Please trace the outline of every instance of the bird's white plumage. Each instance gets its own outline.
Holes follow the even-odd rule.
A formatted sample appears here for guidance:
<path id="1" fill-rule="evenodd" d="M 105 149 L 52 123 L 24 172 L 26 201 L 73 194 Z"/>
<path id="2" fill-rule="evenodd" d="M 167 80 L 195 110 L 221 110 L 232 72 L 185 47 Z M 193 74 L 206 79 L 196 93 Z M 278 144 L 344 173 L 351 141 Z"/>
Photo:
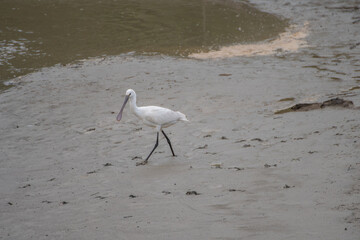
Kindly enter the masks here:
<path id="1" fill-rule="evenodd" d="M 130 89 L 126 93 L 126 99 L 129 98 L 130 102 L 130 108 L 133 113 L 147 125 L 152 127 L 156 127 L 158 132 L 162 129 L 170 126 L 180 121 L 189 121 L 183 113 L 176 111 L 176 112 L 169 109 L 157 106 L 150 106 L 138 107 L 136 104 L 136 94 L 134 90 Z M 126 104 L 127 100 L 123 103 Z M 122 111 L 118 114 L 120 115 Z"/>
<path id="2" fill-rule="evenodd" d="M 139 107 L 137 111 L 138 113 L 137 115 L 135 111 L 135 115 L 142 119 L 145 124 L 150 126 L 155 127 L 159 125 L 163 128 L 169 127 L 179 121 L 184 120 L 182 121 L 187 121 L 186 117 L 182 113 L 178 112 L 175 112 L 169 109 L 156 106 L 148 106 L 144 107 Z"/>

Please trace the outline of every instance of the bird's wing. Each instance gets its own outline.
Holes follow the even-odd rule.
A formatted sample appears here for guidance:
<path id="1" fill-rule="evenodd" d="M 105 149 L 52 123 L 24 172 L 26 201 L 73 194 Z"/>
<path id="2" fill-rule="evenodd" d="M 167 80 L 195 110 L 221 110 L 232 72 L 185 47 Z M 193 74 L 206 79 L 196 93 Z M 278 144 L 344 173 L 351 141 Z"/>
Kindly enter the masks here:
<path id="1" fill-rule="evenodd" d="M 162 125 L 171 123 L 180 119 L 180 117 L 178 113 L 166 108 L 159 107 L 155 106 L 149 106 L 144 109 L 144 119 L 154 124 L 155 125 Z"/>

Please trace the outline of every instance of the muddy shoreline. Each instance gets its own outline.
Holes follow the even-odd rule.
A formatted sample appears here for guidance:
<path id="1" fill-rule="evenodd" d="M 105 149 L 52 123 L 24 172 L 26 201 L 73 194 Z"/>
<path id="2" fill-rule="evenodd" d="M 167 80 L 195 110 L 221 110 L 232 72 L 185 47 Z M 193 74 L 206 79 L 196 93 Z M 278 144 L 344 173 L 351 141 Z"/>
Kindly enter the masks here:
<path id="1" fill-rule="evenodd" d="M 183 59 L 164 56 L 142 56 L 126 55 L 88 60 L 61 67 L 52 67 L 11 81 L 15 86 L 0 95 L 0 239 L 257 239 L 357 239 L 360 234 L 359 187 L 360 165 L 360 111 L 355 108 L 321 108 L 304 112 L 291 112 L 275 115 L 276 111 L 301 103 L 316 103 L 339 97 L 360 107 L 360 80 L 359 47 L 355 36 L 360 36 L 358 1 L 328 1 L 317 3 L 310 1 L 254 1 L 250 2 L 262 10 L 288 18 L 295 24 L 309 23 L 308 47 L 293 53 L 279 51 L 273 55 L 210 60 Z M 127 88 L 132 88 L 137 92 L 139 105 L 158 105 L 178 110 L 186 114 L 191 123 L 180 123 L 166 130 L 177 156 L 173 158 L 164 138 L 160 139 L 159 146 L 146 166 L 135 166 L 136 161 L 145 157 L 153 146 L 156 135 L 153 130 L 143 125 L 125 108 L 122 122 L 118 123 L 115 119 Z"/>

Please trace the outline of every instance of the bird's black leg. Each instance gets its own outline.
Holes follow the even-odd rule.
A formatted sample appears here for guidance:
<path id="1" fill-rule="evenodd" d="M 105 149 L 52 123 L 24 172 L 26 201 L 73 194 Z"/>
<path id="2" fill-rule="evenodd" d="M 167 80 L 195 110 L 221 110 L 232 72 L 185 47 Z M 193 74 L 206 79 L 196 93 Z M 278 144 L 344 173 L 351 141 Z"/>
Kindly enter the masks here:
<path id="1" fill-rule="evenodd" d="M 172 152 L 173 156 L 175 156 L 171 143 L 169 139 L 163 130 L 162 131 L 162 132 L 166 139 L 169 145 Z"/>
<path id="2" fill-rule="evenodd" d="M 148 160 L 156 148 L 157 148 L 158 144 L 159 132 L 157 132 L 157 138 L 156 143 L 154 147 L 146 159 L 142 162 L 140 162 L 136 163 L 136 166 L 143 165 L 147 164 Z"/>

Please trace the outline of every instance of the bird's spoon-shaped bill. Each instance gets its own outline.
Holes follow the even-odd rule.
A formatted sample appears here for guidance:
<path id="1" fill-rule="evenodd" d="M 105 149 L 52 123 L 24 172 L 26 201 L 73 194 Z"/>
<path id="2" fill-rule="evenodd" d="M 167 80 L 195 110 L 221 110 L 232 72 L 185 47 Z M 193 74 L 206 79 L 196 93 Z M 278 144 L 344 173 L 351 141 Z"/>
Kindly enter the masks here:
<path id="1" fill-rule="evenodd" d="M 120 121 L 122 117 L 122 115 L 123 109 L 124 109 L 127 102 L 129 98 L 129 96 L 128 94 L 125 98 L 125 100 L 118 115 L 117 116 L 117 121 Z"/>

